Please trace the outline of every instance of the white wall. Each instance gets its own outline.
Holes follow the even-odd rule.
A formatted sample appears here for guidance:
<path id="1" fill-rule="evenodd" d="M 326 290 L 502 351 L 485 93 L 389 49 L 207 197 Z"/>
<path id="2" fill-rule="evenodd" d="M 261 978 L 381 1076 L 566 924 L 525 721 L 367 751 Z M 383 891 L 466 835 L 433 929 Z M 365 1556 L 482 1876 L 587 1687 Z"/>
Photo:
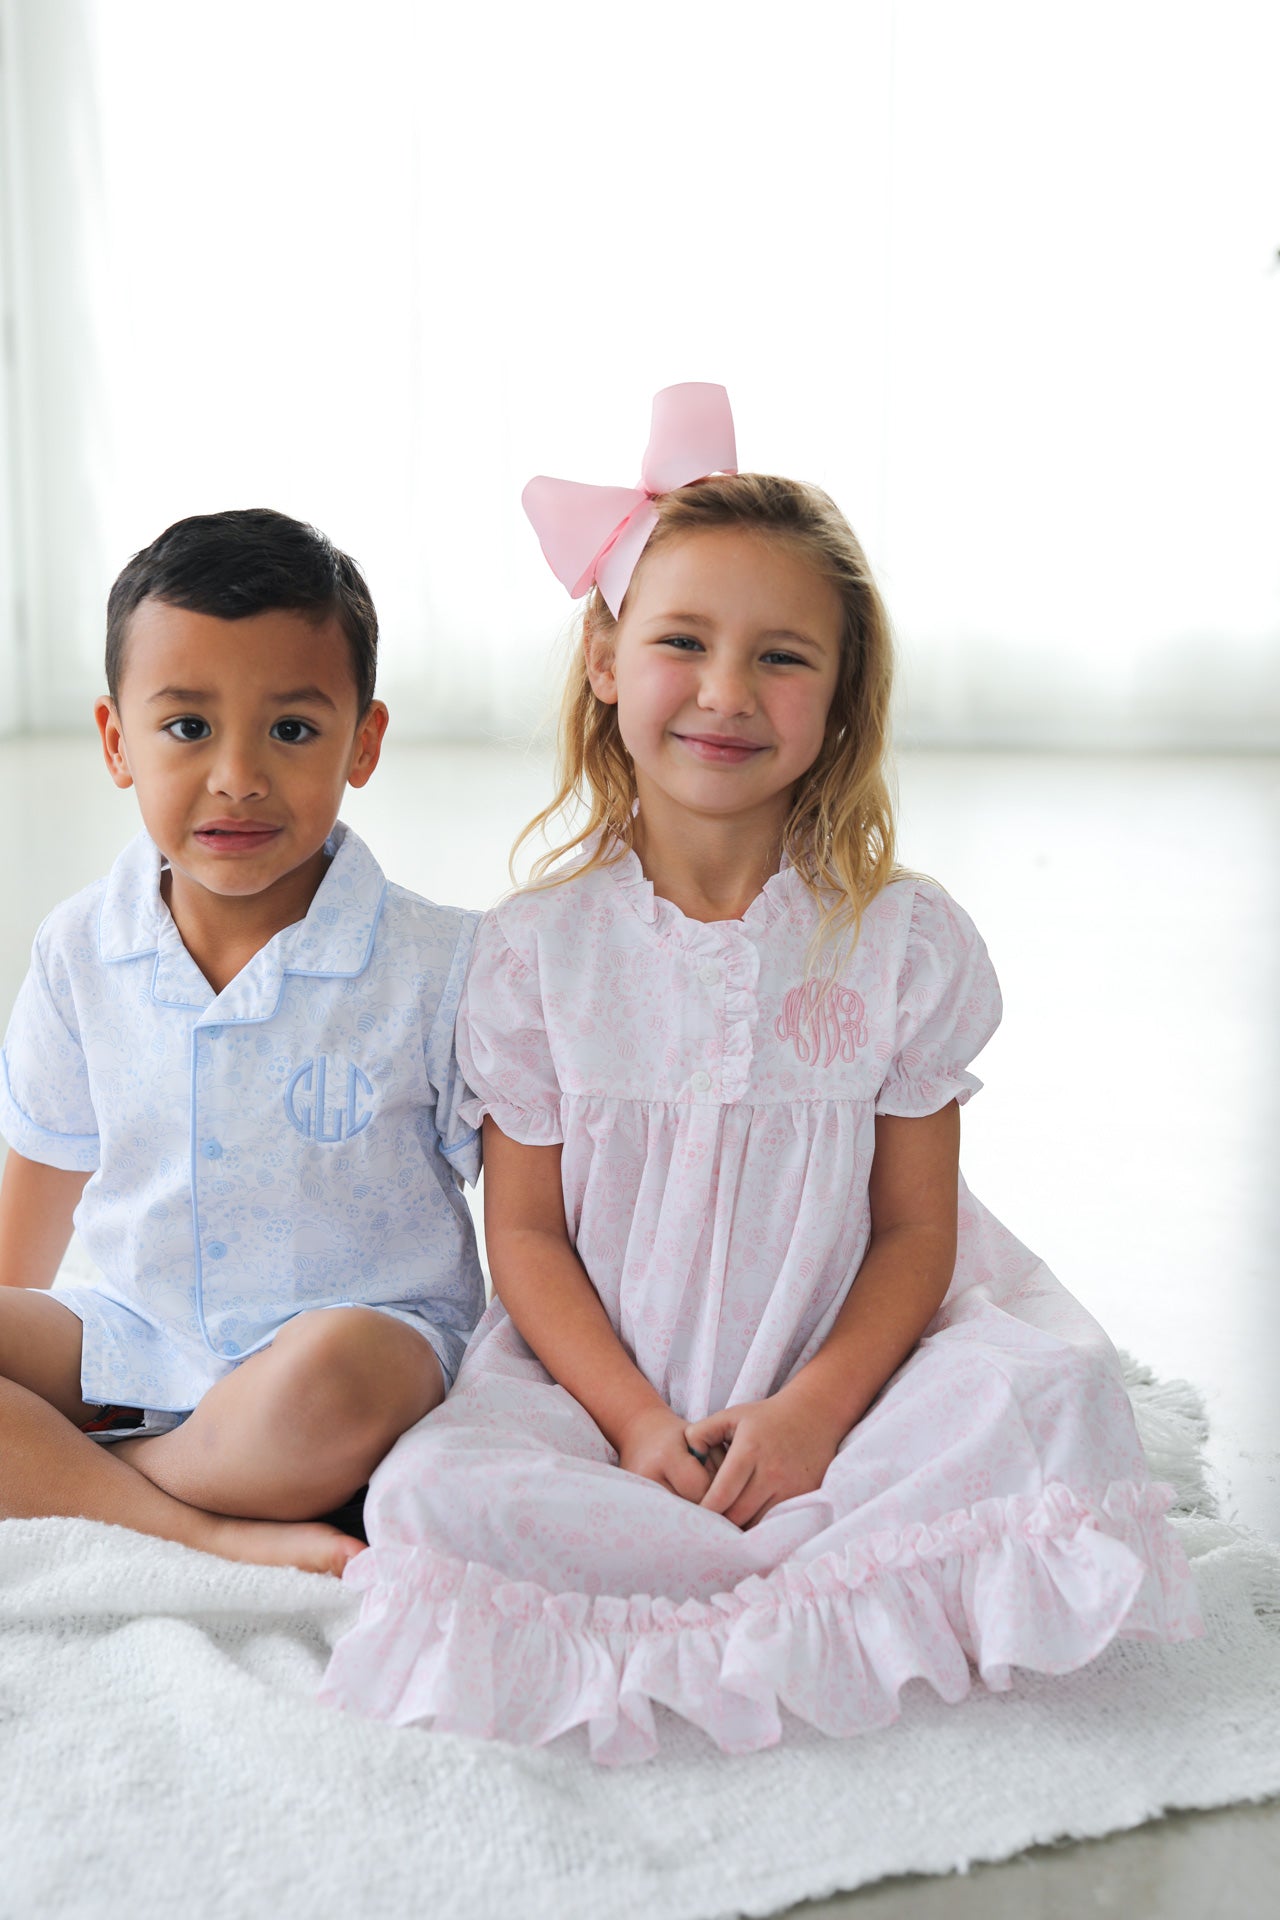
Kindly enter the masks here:
<path id="1" fill-rule="evenodd" d="M 0 739 L 17 732 L 27 721 L 27 704 L 23 663 L 24 613 L 17 516 L 18 494 L 16 467 L 18 444 L 14 414 L 15 352 L 17 329 L 13 300 L 12 242 L 17 200 L 15 171 L 14 98 L 15 73 L 9 49 L 12 35 L 11 0 L 0 0 Z"/>
<path id="2" fill-rule="evenodd" d="M 98 686 L 103 597 L 116 566 L 175 517 L 222 506 L 267 503 L 315 520 L 365 564 L 384 623 L 382 684 L 402 733 L 521 736 L 547 709 L 548 666 L 569 610 L 518 510 L 519 490 L 532 471 L 631 483 L 655 388 L 681 378 L 723 379 L 734 398 L 742 462 L 819 480 L 842 502 L 873 556 L 904 642 L 902 731 L 921 742 L 1280 746 L 1280 361 L 1278 9 L 1262 0 L 1080 0 L 1071 7 L 1006 0 L 800 0 L 783 14 L 757 0 L 651 0 L 643 14 L 586 0 L 449 9 L 402 0 L 225 0 L 214 10 L 155 0 L 3 0 L 21 30 L 25 230 L 17 234 L 24 504 L 33 630 L 31 724 L 77 726 Z"/>

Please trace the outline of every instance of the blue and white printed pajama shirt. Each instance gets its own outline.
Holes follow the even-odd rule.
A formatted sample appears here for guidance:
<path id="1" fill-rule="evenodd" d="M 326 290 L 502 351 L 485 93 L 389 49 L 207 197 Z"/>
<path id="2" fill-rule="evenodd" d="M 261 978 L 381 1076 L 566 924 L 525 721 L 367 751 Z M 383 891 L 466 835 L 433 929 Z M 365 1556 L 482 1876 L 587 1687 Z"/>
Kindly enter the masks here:
<path id="1" fill-rule="evenodd" d="M 185 948 L 160 893 L 161 855 L 145 833 L 124 849 L 108 876 L 57 907 L 40 928 L 0 1058 L 0 1130 L 20 1155 L 52 1166 L 91 1173 L 74 1220 L 98 1278 L 53 1288 L 84 1325 L 81 1391 L 86 1401 L 182 1412 L 300 1311 L 342 1305 L 369 1305 L 418 1327 L 437 1352 L 448 1383 L 485 1301 L 473 1229 L 460 1184 L 479 1175 L 479 1140 L 456 1111 L 463 1092 L 453 1050 L 454 1019 L 477 917 L 390 885 L 362 840 L 339 822 L 329 843 L 333 858 L 305 918 L 276 935 L 217 996 Z"/>

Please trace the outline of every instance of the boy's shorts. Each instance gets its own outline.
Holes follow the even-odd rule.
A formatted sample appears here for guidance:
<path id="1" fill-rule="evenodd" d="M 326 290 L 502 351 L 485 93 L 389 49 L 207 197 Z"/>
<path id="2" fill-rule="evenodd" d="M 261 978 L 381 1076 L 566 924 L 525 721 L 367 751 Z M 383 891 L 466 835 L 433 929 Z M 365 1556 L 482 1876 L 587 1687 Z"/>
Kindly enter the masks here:
<path id="1" fill-rule="evenodd" d="M 90 1419 L 81 1424 L 81 1431 L 95 1442 L 107 1444 L 120 1440 L 154 1436 L 174 1429 L 189 1417 L 188 1413 L 112 1406 L 96 1408 Z"/>

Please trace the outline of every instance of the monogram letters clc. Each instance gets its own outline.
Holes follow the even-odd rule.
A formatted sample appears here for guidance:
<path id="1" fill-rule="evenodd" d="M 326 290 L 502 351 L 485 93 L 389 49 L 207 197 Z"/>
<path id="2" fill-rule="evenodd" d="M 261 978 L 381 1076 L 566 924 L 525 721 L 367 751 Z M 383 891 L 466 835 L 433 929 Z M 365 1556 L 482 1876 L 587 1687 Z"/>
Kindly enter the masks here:
<path id="1" fill-rule="evenodd" d="M 360 1095 L 371 1097 L 373 1091 L 370 1081 L 359 1067 L 338 1057 L 320 1055 L 298 1067 L 291 1076 L 284 1095 L 285 1113 L 291 1125 L 305 1138 L 312 1138 L 321 1143 L 335 1143 L 354 1137 L 367 1127 L 372 1117 L 372 1108 L 360 1109 Z M 331 1078 L 340 1081 L 345 1072 L 345 1102 L 329 1106 L 326 1090 Z"/>

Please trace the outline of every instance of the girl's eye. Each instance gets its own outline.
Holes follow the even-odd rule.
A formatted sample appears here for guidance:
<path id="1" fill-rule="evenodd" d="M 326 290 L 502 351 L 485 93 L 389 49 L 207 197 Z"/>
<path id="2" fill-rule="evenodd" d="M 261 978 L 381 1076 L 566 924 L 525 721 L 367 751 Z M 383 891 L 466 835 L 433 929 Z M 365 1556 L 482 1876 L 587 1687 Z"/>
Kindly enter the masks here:
<path id="1" fill-rule="evenodd" d="M 680 651 L 701 650 L 701 642 L 692 636 L 676 634 L 663 637 L 663 644 Z"/>
<path id="2" fill-rule="evenodd" d="M 211 730 L 207 722 L 197 716 L 184 716 L 166 724 L 164 730 L 176 739 L 186 742 L 195 742 L 209 737 Z"/>
<path id="3" fill-rule="evenodd" d="M 762 657 L 768 664 L 796 665 L 806 665 L 805 661 L 795 654 L 782 650 L 773 650 Z"/>
<path id="4" fill-rule="evenodd" d="M 274 724 L 271 729 L 271 737 L 286 744 L 299 744 L 315 735 L 317 730 L 307 722 L 297 719 L 282 719 Z"/>

